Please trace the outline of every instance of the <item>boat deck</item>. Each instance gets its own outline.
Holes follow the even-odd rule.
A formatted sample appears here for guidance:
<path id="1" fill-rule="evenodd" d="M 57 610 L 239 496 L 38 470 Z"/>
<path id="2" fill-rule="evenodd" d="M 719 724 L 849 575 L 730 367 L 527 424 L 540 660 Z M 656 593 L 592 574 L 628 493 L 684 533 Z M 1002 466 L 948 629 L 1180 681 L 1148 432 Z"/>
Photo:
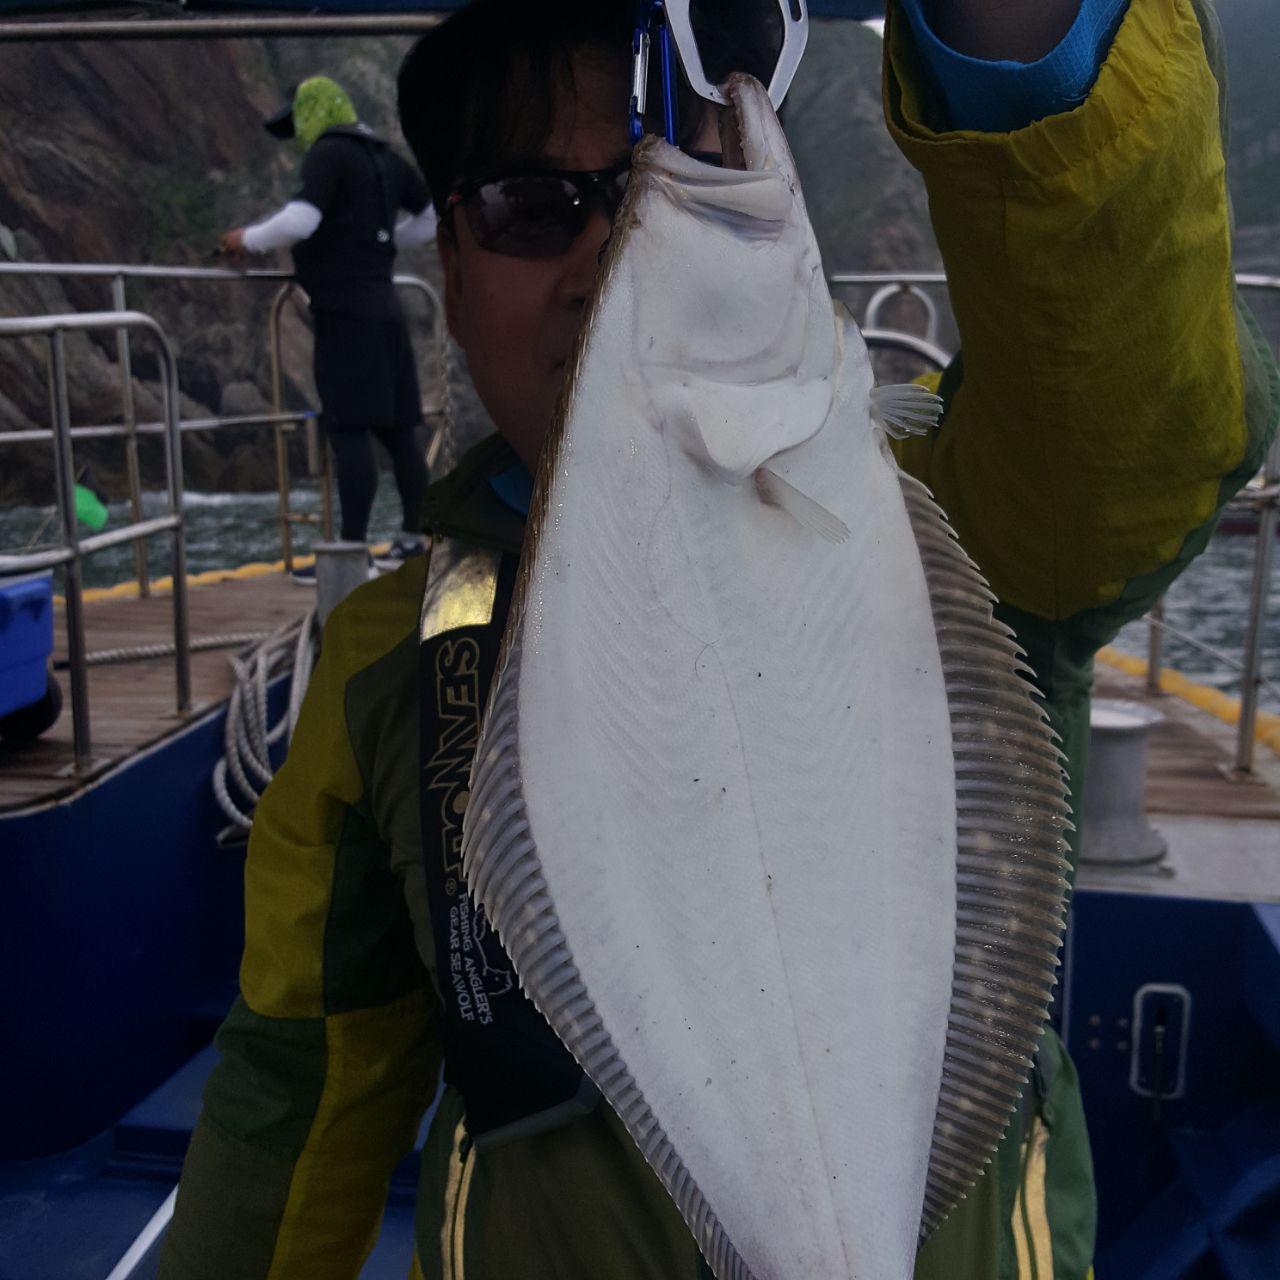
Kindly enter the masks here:
<path id="1" fill-rule="evenodd" d="M 218 707 L 232 692 L 232 673 L 228 658 L 234 647 L 191 653 L 192 709 L 182 716 L 176 710 L 175 670 L 172 655 L 89 667 L 88 675 L 92 758 L 87 770 L 75 771 L 69 685 L 66 671 L 57 672 L 65 697 L 59 722 L 35 744 L 15 746 L 0 741 L 0 815 L 62 800 Z M 278 570 L 249 576 L 237 573 L 200 575 L 189 589 L 190 633 L 193 641 L 227 634 L 267 633 L 303 617 L 315 602 L 315 589 L 298 585 Z M 85 601 L 86 641 L 90 653 L 173 643 L 172 596 L 162 589 L 147 598 L 98 596 Z M 66 631 L 60 606 L 55 617 L 55 662 L 66 658 Z"/>

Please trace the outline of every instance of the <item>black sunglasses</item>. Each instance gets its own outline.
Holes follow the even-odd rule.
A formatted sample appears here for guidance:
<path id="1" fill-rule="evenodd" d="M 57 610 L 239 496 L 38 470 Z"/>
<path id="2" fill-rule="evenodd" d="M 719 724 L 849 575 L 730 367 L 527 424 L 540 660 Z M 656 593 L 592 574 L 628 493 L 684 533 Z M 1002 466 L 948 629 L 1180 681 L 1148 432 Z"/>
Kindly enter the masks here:
<path id="1" fill-rule="evenodd" d="M 585 229 L 592 210 L 599 208 L 612 223 L 622 202 L 630 175 L 630 159 L 605 169 L 586 171 L 558 170 L 531 170 L 462 183 L 446 200 L 445 219 L 449 220 L 460 206 L 477 243 L 485 250 L 524 259 L 548 259 L 565 255 Z M 715 165 L 722 162 L 718 155 L 696 152 L 696 158 Z"/>
<path id="2" fill-rule="evenodd" d="M 585 229 L 592 209 L 600 208 L 611 222 L 624 197 L 631 166 L 629 159 L 607 169 L 588 171 L 534 170 L 464 183 L 447 198 L 446 217 L 460 206 L 479 245 L 486 250 L 520 258 L 554 258 L 566 253 Z"/>

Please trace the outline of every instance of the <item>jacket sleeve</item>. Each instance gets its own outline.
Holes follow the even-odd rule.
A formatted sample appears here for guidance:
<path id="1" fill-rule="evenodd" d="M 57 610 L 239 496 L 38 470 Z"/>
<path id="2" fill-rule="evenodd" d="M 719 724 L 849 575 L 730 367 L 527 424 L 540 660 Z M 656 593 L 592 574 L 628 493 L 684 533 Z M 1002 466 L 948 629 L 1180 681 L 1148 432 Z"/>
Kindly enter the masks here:
<path id="1" fill-rule="evenodd" d="M 402 883 L 392 867 L 392 840 L 381 834 L 368 789 L 369 769 L 352 748 L 349 689 L 365 672 L 386 670 L 406 644 L 385 625 L 399 612 L 381 582 L 355 594 L 331 618 L 286 762 L 265 793 L 256 813 L 246 868 L 246 942 L 241 971 L 241 996 L 216 1037 L 221 1058 L 206 1089 L 203 1111 L 189 1149 L 159 1272 L 164 1280 L 353 1280 L 377 1235 L 391 1172 L 409 1150 L 436 1085 L 440 1057 L 437 1003 L 416 950 Z"/>
<path id="2" fill-rule="evenodd" d="M 1179 560 L 1184 544 L 1260 461 L 1275 415 L 1275 385 L 1234 289 L 1218 82 L 1210 63 L 1217 23 L 1210 10 L 1188 0 L 1132 0 L 1092 91 L 1080 106 L 1011 133 L 943 132 L 933 126 L 921 67 L 905 21 L 891 19 L 886 48 L 886 111 L 897 142 L 925 179 L 962 342 L 962 362 L 943 383 L 951 390 L 942 426 L 926 445 L 904 450 L 904 463 L 929 484 L 1002 601 L 1033 616 L 1056 621 L 1117 602 L 1127 585 Z"/>

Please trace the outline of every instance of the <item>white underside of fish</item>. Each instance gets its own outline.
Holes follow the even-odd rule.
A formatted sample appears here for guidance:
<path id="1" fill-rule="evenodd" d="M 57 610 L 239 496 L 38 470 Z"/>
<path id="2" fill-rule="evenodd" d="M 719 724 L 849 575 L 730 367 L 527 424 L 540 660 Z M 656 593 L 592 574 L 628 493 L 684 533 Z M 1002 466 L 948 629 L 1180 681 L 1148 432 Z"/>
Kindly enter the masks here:
<path id="1" fill-rule="evenodd" d="M 466 832 L 466 873 L 532 998 L 617 1111 L 676 1201 L 718 1277 L 893 1279 L 910 1277 L 919 1238 L 976 1175 L 1010 1111 L 1047 998 L 1060 917 L 1062 791 L 1054 751 L 984 591 L 922 489 L 901 477 L 873 418 L 871 366 L 857 329 L 833 310 L 783 137 L 755 82 L 735 84 L 748 172 L 711 170 L 656 144 L 639 161 L 538 494 L 507 648 L 477 760 Z M 1032 767 L 968 744 L 970 720 L 995 743 L 1030 734 Z M 975 789 L 997 832 L 965 827 Z M 1030 908 L 1019 899 L 1019 867 L 1030 867 Z M 1003 956 L 1019 974 L 1009 991 L 999 985 Z"/>

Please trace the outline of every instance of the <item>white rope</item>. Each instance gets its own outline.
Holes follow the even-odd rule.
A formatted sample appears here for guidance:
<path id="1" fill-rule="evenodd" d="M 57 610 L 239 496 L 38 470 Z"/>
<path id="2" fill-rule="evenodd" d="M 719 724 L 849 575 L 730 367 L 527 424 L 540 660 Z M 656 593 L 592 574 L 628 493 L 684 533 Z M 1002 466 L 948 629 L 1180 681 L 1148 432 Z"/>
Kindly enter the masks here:
<path id="1" fill-rule="evenodd" d="M 290 691 L 287 725 L 287 732 L 290 740 L 298 721 L 302 703 L 314 665 L 315 649 L 312 620 L 309 616 L 306 626 L 299 628 L 297 643 L 294 654 L 293 675 Z"/>
<path id="2" fill-rule="evenodd" d="M 176 646 L 170 642 L 164 643 L 95 651 L 86 654 L 86 666 L 105 665 L 173 656 Z M 252 632 L 218 635 L 193 639 L 189 645 L 189 652 L 201 652 L 226 648 L 242 647 L 265 639 L 272 633 L 262 632 Z M 54 663 L 57 670 L 69 669 L 69 662 L 63 658 Z"/>
<path id="3" fill-rule="evenodd" d="M 235 680 L 227 710 L 224 731 L 224 756 L 214 768 L 213 788 L 220 807 L 234 825 L 247 831 L 252 826 L 252 813 L 275 772 L 269 755 L 274 744 L 291 739 L 314 662 L 314 610 L 301 621 L 272 632 L 248 653 L 230 658 Z M 271 681 L 292 670 L 292 680 L 287 708 L 274 725 L 269 722 L 268 697 Z"/>

